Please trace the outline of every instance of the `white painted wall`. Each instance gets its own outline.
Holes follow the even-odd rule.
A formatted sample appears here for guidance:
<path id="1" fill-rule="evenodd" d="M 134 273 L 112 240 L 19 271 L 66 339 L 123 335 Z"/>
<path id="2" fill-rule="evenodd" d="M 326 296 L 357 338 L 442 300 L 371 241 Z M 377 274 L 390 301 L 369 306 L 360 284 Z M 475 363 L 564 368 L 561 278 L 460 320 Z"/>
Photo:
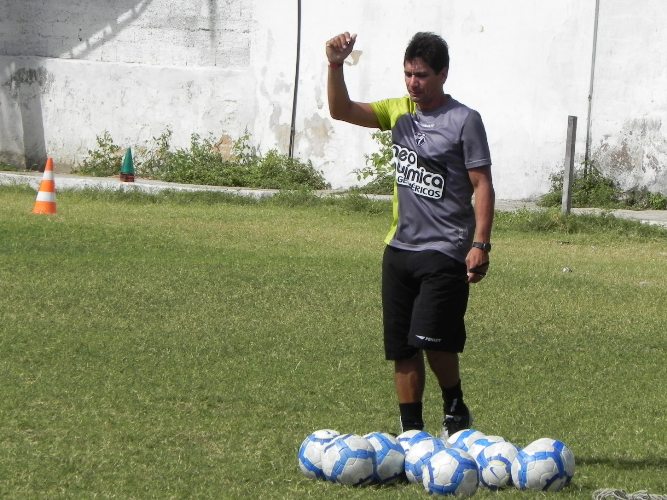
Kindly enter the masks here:
<path id="1" fill-rule="evenodd" d="M 450 70 L 445 89 L 459 100 L 478 110 L 485 121 L 494 163 L 496 189 L 500 197 L 522 199 L 547 191 L 549 173 L 562 165 L 565 149 L 565 135 L 568 114 L 585 116 L 592 26 L 594 10 L 579 0 L 540 1 L 530 0 L 514 0 L 508 10 L 507 3 L 490 0 L 467 2 L 455 0 L 420 0 L 417 14 L 414 3 L 380 0 L 364 1 L 343 0 L 328 7 L 320 6 L 308 15 L 304 35 L 308 39 L 303 56 L 309 63 L 306 74 L 320 73 L 318 88 L 324 88 L 326 71 L 323 53 L 323 41 L 328 35 L 347 29 L 358 32 L 357 48 L 361 53 L 356 64 L 346 66 L 346 76 L 351 96 L 358 100 L 372 100 L 404 94 L 402 63 L 405 46 L 416 31 L 433 31 L 443 34 L 450 46 Z M 368 150 L 366 143 L 359 145 L 360 129 L 346 124 L 335 124 L 329 147 L 339 153 L 343 172 L 359 165 L 360 149 Z M 304 103 L 302 110 L 316 109 Z"/>
<path id="2" fill-rule="evenodd" d="M 296 58 L 297 0 L 24 0 L 20 2 L 0 0 L 0 159 L 53 156 L 61 170 L 82 160 L 102 131 L 108 130 L 118 145 L 137 147 L 171 127 L 174 146 L 186 146 L 191 133 L 237 138 L 247 129 L 261 149 L 288 150 Z M 595 0 L 476 0 L 422 0 L 410 3 L 394 0 L 340 0 L 333 2 L 302 0 L 302 37 L 294 154 L 322 169 L 335 188 L 356 183 L 352 170 L 364 166 L 364 156 L 376 148 L 369 131 L 329 119 L 326 101 L 326 66 L 324 41 L 344 29 L 359 33 L 356 50 L 344 69 L 352 98 L 369 101 L 404 94 L 401 56 L 413 32 L 428 29 L 442 34 L 450 44 L 451 62 L 446 91 L 482 113 L 491 144 L 497 196 L 510 199 L 531 198 L 549 190 L 549 175 L 563 166 L 567 115 L 578 115 L 577 157 L 584 155 L 595 6 Z M 601 0 L 590 151 L 628 185 L 636 182 L 667 193 L 667 148 L 662 123 L 667 117 L 667 56 L 663 50 L 667 37 L 659 28 L 667 7 L 661 0 Z"/>
<path id="3" fill-rule="evenodd" d="M 664 28 L 667 21 L 667 3 L 660 0 L 643 0 L 636 2 L 625 2 L 621 0 L 601 0 L 600 11 L 599 37 L 595 78 L 596 83 L 592 104 L 592 136 L 591 147 L 592 157 L 627 188 L 637 185 L 649 186 L 652 190 L 667 193 L 667 70 L 667 32 Z"/>
<path id="4" fill-rule="evenodd" d="M 0 62 L 2 114 L 20 118 L 4 124 L 0 140 L 15 144 L 30 136 L 32 128 L 42 118 L 46 150 L 61 166 L 78 163 L 95 144 L 95 137 L 108 129 L 117 144 L 133 145 L 147 141 L 171 127 L 177 147 L 187 145 L 191 134 L 238 137 L 247 128 L 252 130 L 260 102 L 254 98 L 257 82 L 251 62 L 251 33 L 258 31 L 253 18 L 253 2 L 209 0 L 174 2 L 169 0 L 57 1 L 26 0 L 7 4 L 0 22 L 2 46 Z M 29 77 L 37 71 L 40 80 L 34 83 Z"/>

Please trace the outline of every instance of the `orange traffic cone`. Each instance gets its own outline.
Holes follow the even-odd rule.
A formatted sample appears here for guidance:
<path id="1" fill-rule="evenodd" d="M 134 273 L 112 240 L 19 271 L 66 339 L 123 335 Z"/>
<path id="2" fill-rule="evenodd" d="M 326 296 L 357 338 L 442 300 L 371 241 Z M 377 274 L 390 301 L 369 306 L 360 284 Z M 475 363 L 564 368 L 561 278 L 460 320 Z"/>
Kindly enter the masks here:
<path id="1" fill-rule="evenodd" d="M 52 158 L 48 158 L 46 164 L 42 179 L 32 213 L 37 214 L 56 214 L 55 186 L 53 167 L 53 162 Z"/>

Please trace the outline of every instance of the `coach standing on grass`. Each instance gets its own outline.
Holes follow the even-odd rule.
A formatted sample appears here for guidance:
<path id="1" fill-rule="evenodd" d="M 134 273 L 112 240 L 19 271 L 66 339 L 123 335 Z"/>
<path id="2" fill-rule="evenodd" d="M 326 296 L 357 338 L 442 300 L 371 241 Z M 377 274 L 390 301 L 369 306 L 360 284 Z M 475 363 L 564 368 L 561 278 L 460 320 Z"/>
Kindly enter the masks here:
<path id="1" fill-rule="evenodd" d="M 355 46 L 356 36 L 345 32 L 326 41 L 326 53 L 329 63 L 327 88 L 330 113 L 333 118 L 366 127 L 392 131 L 393 161 L 396 177 L 394 197 L 394 220 L 387 238 L 382 267 L 382 290 L 385 356 L 395 362 L 394 381 L 398 398 L 402 431 L 423 428 L 422 401 L 425 383 L 424 354 L 442 390 L 444 405 L 443 438 L 472 425 L 472 417 L 463 400 L 459 368 L 459 353 L 463 351 L 466 337 L 464 317 L 467 306 L 470 284 L 481 281 L 488 268 L 495 195 L 492 182 L 490 154 L 485 131 L 480 115 L 454 99 L 443 91 L 449 68 L 448 46 L 442 38 L 432 33 L 417 33 L 409 43 L 404 56 L 404 75 L 408 96 L 366 103 L 351 101 L 344 79 L 343 62 Z"/>

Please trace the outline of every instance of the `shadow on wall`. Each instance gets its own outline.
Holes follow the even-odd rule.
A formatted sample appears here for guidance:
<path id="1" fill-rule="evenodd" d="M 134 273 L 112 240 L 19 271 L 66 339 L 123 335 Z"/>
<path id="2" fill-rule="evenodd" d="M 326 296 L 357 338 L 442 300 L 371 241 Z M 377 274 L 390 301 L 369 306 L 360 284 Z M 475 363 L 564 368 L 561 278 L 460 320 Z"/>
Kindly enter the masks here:
<path id="1" fill-rule="evenodd" d="M 0 63 L 0 71 L 2 75 L 2 83 L 0 89 L 0 107 L 2 118 L 0 125 L 0 160 L 29 169 L 38 169 L 45 164 L 47 154 L 46 150 L 41 101 L 41 91 L 47 84 L 47 71 L 43 68 L 17 68 L 16 64 L 12 62 L 4 64 Z"/>
<path id="2" fill-rule="evenodd" d="M 142 14 L 153 0 L 76 0 L 72 1 L 58 0 L 47 2 L 40 0 L 26 0 L 19 2 L 10 2 L 5 10 L 7 15 L 0 22 L 0 46 L 4 47 L 0 55 L 0 160 L 26 169 L 43 170 L 47 155 L 46 140 L 42 110 L 42 98 L 52 82 L 52 77 L 42 64 L 43 58 L 85 59 L 90 52 L 112 39 Z M 43 36 L 49 20 L 57 20 L 58 25 L 54 35 Z M 214 4 L 218 0 L 208 0 Z"/>

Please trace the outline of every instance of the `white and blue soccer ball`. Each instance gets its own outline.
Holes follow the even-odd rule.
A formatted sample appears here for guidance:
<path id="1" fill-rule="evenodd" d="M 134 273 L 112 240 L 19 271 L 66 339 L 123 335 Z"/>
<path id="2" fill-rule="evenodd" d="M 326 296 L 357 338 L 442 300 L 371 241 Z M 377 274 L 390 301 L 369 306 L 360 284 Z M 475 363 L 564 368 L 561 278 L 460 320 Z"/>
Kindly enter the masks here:
<path id="1" fill-rule="evenodd" d="M 414 483 L 421 483 L 423 467 L 433 454 L 445 449 L 446 447 L 443 441 L 437 438 L 433 437 L 429 439 L 423 439 L 412 445 L 405 457 L 405 473 L 409 482 Z"/>
<path id="2" fill-rule="evenodd" d="M 403 448 L 406 455 L 410 451 L 411 446 L 422 440 L 427 439 L 432 439 L 435 437 L 425 431 L 412 429 L 414 430 L 409 430 L 402 433 L 397 436 L 397 440 Z"/>
<path id="3" fill-rule="evenodd" d="M 313 432 L 304 439 L 299 449 L 298 458 L 299 468 L 306 477 L 313 479 L 324 479 L 324 474 L 322 468 L 322 454 L 324 447 L 340 434 L 337 431 L 329 429 L 322 429 Z"/>
<path id="4" fill-rule="evenodd" d="M 477 456 L 483 449 L 492 444 L 505 441 L 504 437 L 498 436 L 488 436 L 488 435 L 475 440 L 475 441 L 470 444 L 467 451 L 475 460 Z"/>
<path id="5" fill-rule="evenodd" d="M 376 461 L 375 450 L 369 440 L 362 436 L 354 434 L 345 434 L 334 439 L 324 448 L 322 456 L 322 468 L 325 478 L 330 481 L 353 486 L 360 486 L 371 484 L 374 480 L 376 472 Z"/>
<path id="6" fill-rule="evenodd" d="M 454 448 L 447 448 L 432 455 L 423 468 L 423 477 L 422 482 L 425 490 L 431 494 L 442 495 L 471 496 L 476 492 L 479 486 L 478 469 L 476 462 L 467 452 Z"/>
<path id="7" fill-rule="evenodd" d="M 403 449 L 396 437 L 384 432 L 373 432 L 364 436 L 371 444 L 375 450 L 376 462 L 376 467 L 375 482 L 379 484 L 390 484 L 403 477 L 404 471 L 405 454 Z"/>
<path id="8" fill-rule="evenodd" d="M 475 429 L 463 429 L 453 434 L 448 438 L 446 443 L 448 447 L 462 450 L 467 452 L 472 443 L 479 439 L 485 437 L 485 434 Z"/>
<path id="9" fill-rule="evenodd" d="M 575 472 L 575 458 L 571 450 L 561 441 L 548 438 L 541 438 L 531 443 L 520 451 L 512 464 L 511 473 L 513 482 L 516 487 L 523 490 L 528 489 L 546 491 L 558 491 L 569 484 Z"/>
<path id="10" fill-rule="evenodd" d="M 479 469 L 479 475 L 480 485 L 492 490 L 496 490 L 504 488 L 512 484 L 511 477 L 511 470 L 512 464 L 519 452 L 518 448 L 512 443 L 506 441 L 502 441 L 491 444 L 480 451 L 475 458 Z"/>

